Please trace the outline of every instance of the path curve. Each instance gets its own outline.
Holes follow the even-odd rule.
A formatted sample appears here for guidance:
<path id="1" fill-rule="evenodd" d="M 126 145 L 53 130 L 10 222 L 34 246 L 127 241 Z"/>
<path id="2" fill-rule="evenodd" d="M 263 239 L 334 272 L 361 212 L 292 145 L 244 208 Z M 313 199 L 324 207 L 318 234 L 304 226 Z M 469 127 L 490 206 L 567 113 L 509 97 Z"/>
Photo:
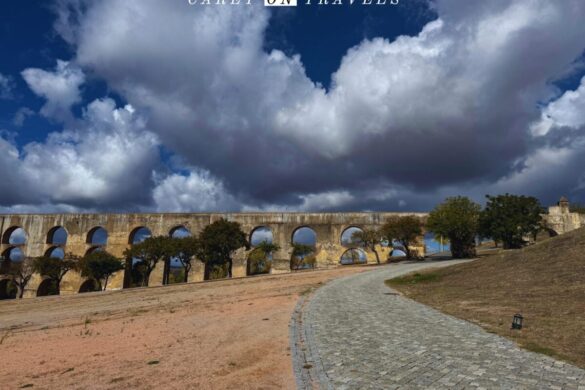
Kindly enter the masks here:
<path id="1" fill-rule="evenodd" d="M 456 261 L 443 261 L 392 265 L 333 281 L 316 291 L 310 302 L 302 301 L 297 308 L 291 329 L 291 341 L 298 388 L 371 389 L 411 389 L 422 388 L 445 389 L 474 388 L 497 389 L 585 389 L 585 370 L 544 356 L 523 350 L 507 339 L 487 332 L 481 328 L 400 296 L 384 285 L 384 280 L 423 268 L 453 265 Z"/>

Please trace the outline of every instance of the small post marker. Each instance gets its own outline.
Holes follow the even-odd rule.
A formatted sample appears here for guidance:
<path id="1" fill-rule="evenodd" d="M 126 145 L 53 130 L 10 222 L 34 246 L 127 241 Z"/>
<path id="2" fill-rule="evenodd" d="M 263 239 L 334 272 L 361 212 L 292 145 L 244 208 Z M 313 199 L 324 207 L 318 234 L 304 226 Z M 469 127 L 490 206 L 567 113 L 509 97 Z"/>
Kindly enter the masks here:
<path id="1" fill-rule="evenodd" d="M 514 315 L 511 329 L 518 329 L 518 330 L 522 329 L 523 323 L 523 316 L 519 313 L 518 313 Z"/>

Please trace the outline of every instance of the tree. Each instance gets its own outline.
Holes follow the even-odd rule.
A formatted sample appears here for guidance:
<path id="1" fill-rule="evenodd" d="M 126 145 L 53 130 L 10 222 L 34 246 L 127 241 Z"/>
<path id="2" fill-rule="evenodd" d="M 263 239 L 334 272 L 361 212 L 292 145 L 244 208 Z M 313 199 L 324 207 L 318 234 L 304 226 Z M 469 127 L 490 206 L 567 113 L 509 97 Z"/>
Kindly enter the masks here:
<path id="1" fill-rule="evenodd" d="M 105 291 L 107 286 L 108 280 L 114 273 L 124 269 L 124 265 L 122 261 L 113 255 L 105 251 L 95 251 L 82 258 L 79 264 L 79 269 L 81 272 L 81 276 L 92 279 L 98 282 L 101 289 Z"/>
<path id="2" fill-rule="evenodd" d="M 364 229 L 355 231 L 352 235 L 352 241 L 356 241 L 361 243 L 365 248 L 370 250 L 375 253 L 377 264 L 381 264 L 380 263 L 379 255 L 375 246 L 379 245 L 383 237 L 381 231 L 376 229 Z"/>
<path id="3" fill-rule="evenodd" d="M 451 251 L 454 258 L 471 258 L 476 256 L 475 242 L 475 238 L 478 232 L 479 222 L 479 216 L 481 207 L 466 197 L 457 196 L 448 198 L 434 209 L 430 214 L 427 223 L 427 228 L 435 234 L 438 234 L 448 238 L 451 245 Z"/>
<path id="4" fill-rule="evenodd" d="M 34 268 L 34 259 L 30 257 L 25 257 L 22 261 L 18 262 L 10 262 L 7 272 L 17 289 L 17 296 L 19 299 L 23 297 L 25 289 L 33 275 L 35 271 Z"/>
<path id="5" fill-rule="evenodd" d="M 545 211 L 537 199 L 533 197 L 506 194 L 495 196 L 486 195 L 487 201 L 485 209 L 481 213 L 479 222 L 480 234 L 484 237 L 488 237 L 503 244 L 504 249 L 513 249 L 522 247 L 525 243 L 524 237 L 528 235 L 535 237 L 542 228 L 542 215 Z"/>
<path id="6" fill-rule="evenodd" d="M 251 274 L 267 273 L 270 271 L 271 265 L 268 259 L 271 254 L 281 249 L 278 245 L 264 241 L 263 241 L 255 247 L 248 257 L 248 273 Z"/>
<path id="7" fill-rule="evenodd" d="M 247 240 L 246 235 L 242 230 L 240 224 L 236 222 L 230 222 L 222 218 L 205 227 L 198 237 L 201 245 L 200 259 L 205 263 L 205 279 L 208 280 L 212 269 L 217 266 L 227 266 L 227 276 L 231 278 L 233 262 L 232 256 L 235 251 L 241 248 L 249 249 L 250 245 Z"/>
<path id="8" fill-rule="evenodd" d="M 63 259 L 45 256 L 37 257 L 33 260 L 33 264 L 32 266 L 35 272 L 52 280 L 57 288 L 59 291 L 61 282 L 64 277 L 69 271 L 78 269 L 80 260 L 80 257 L 72 254 L 68 252 Z"/>
<path id="9" fill-rule="evenodd" d="M 412 259 L 412 252 L 411 247 L 423 233 L 423 224 L 420 218 L 413 216 L 408 216 L 400 217 L 396 216 L 394 217 L 390 217 L 381 229 L 383 237 L 389 242 L 398 241 L 404 248 L 408 259 Z"/>
<path id="10" fill-rule="evenodd" d="M 297 243 L 293 243 L 293 250 L 291 262 L 291 268 L 294 270 L 300 270 L 303 264 L 307 264 L 313 267 L 316 260 L 312 255 L 315 249 L 313 246 L 304 244 Z"/>
<path id="11" fill-rule="evenodd" d="M 174 239 L 173 257 L 176 257 L 180 261 L 184 268 L 184 278 L 183 282 L 188 282 L 188 277 L 189 273 L 192 268 L 192 262 L 193 258 L 201 258 L 203 255 L 202 250 L 202 246 L 199 238 L 195 237 L 186 237 L 184 238 L 178 238 Z"/>
<path id="12" fill-rule="evenodd" d="M 160 236 L 156 237 L 150 237 L 126 250 L 124 254 L 127 258 L 134 259 L 138 259 L 140 262 L 136 268 L 141 271 L 142 277 L 142 286 L 147 287 L 149 283 L 150 274 L 156 266 L 159 261 L 166 263 L 173 255 L 175 249 L 173 238 L 165 236 Z"/>

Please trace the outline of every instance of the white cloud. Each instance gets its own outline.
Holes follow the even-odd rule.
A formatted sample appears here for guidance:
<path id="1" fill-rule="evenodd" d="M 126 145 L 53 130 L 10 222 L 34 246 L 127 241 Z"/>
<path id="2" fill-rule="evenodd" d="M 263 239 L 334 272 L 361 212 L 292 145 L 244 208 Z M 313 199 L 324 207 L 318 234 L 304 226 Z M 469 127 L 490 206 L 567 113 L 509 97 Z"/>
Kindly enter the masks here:
<path id="1" fill-rule="evenodd" d="M 48 101 L 41 109 L 40 113 L 46 117 L 59 120 L 66 120 L 71 118 L 70 110 L 71 106 L 81 101 L 80 86 L 85 82 L 85 75 L 79 68 L 66 61 L 58 60 L 55 70 L 51 72 L 35 68 L 30 68 L 26 69 L 22 72 L 22 76 L 33 92 L 39 96 L 44 98 Z"/>
<path id="2" fill-rule="evenodd" d="M 158 184 L 153 193 L 154 200 L 158 211 L 169 212 L 187 211 L 196 212 L 239 210 L 239 205 L 218 180 L 214 178 L 207 172 L 194 170 L 187 175 L 176 174 L 172 174 L 168 176 Z"/>
<path id="3" fill-rule="evenodd" d="M 111 99 L 95 100 L 88 105 L 81 120 L 76 122 L 77 127 L 50 134 L 44 143 L 35 142 L 25 145 L 22 152 L 0 138 L 0 146 L 3 162 L 0 176 L 9 193 L 0 193 L 0 204 L 26 205 L 32 203 L 69 205 L 80 208 L 101 208 L 122 207 L 133 209 L 152 202 L 153 171 L 159 167 L 158 139 L 145 128 L 143 119 L 133 114 L 131 107 L 117 108 Z M 19 195 L 10 196 L 12 191 Z"/>
<path id="4" fill-rule="evenodd" d="M 557 99 L 549 103 L 542 111 L 541 119 L 531 125 L 532 133 L 537 136 L 545 136 L 554 127 L 569 127 L 576 129 L 585 125 L 585 76 L 581 81 L 580 85 L 575 91 L 567 91 Z"/>

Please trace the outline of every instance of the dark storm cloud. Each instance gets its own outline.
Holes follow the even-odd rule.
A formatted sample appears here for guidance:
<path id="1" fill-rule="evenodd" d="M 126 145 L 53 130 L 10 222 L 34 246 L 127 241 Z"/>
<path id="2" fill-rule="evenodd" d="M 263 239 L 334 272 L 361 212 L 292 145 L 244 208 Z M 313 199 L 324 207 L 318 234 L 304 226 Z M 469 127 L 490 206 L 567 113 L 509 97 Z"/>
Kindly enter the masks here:
<path id="1" fill-rule="evenodd" d="M 558 111 L 551 131 L 539 136 L 530 129 L 544 118 L 539 103 L 557 99 L 560 92 L 549 83 L 570 73 L 585 48 L 585 3 L 578 0 L 559 2 L 532 0 L 477 2 L 442 0 L 432 2 L 438 17 L 414 37 L 402 36 L 392 42 L 381 38 L 367 40 L 348 50 L 327 91 L 307 78 L 301 57 L 276 51 L 264 52 L 265 34 L 270 14 L 264 7 L 190 7 L 183 1 L 103 1 L 59 0 L 57 29 L 76 51 L 73 62 L 86 72 L 104 79 L 109 86 L 126 99 L 147 122 L 144 126 L 128 130 L 133 134 L 154 132 L 157 139 L 137 151 L 129 150 L 125 161 L 142 161 L 156 145 L 164 145 L 179 156 L 185 174 L 152 175 L 158 157 L 148 157 L 149 164 L 133 163 L 133 170 L 160 210 L 267 208 L 330 209 L 425 209 L 444 196 L 462 192 L 480 199 L 486 192 L 523 190 L 552 200 L 563 186 L 581 192 L 577 164 L 581 164 L 578 123 L 571 123 L 569 131 L 561 119 L 580 105 Z M 546 184 L 540 174 L 549 173 L 551 157 L 557 169 L 564 171 Z M 145 198 L 138 202 L 149 208 Z"/>

